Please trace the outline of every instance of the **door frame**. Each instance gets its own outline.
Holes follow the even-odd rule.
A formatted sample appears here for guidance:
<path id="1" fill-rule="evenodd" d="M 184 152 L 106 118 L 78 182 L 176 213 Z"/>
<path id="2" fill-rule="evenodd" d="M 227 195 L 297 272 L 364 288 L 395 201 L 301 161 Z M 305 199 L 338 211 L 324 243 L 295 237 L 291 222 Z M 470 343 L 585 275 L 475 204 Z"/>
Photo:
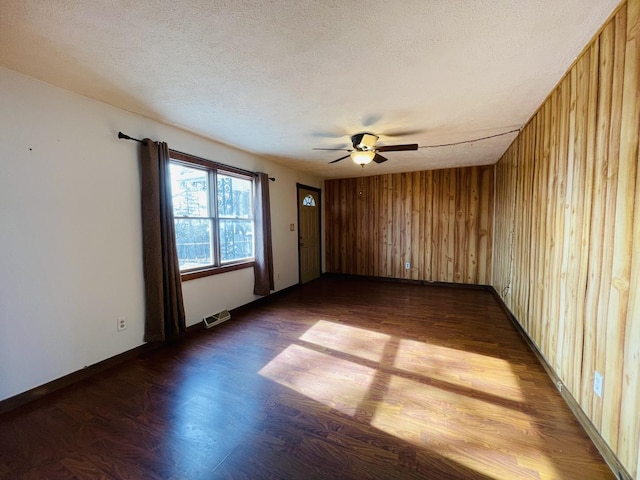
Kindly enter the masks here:
<path id="1" fill-rule="evenodd" d="M 298 240 L 297 244 L 298 256 L 298 284 L 302 284 L 301 277 L 301 262 L 300 239 L 300 217 L 301 201 L 300 190 L 303 189 L 312 191 L 318 194 L 318 229 L 319 235 L 318 242 L 319 242 L 318 257 L 319 271 L 322 276 L 322 244 L 323 246 L 322 238 L 323 234 L 322 227 L 322 204 L 321 189 L 316 187 L 309 186 L 301 183 L 296 183 L 297 213 L 297 232 Z"/>

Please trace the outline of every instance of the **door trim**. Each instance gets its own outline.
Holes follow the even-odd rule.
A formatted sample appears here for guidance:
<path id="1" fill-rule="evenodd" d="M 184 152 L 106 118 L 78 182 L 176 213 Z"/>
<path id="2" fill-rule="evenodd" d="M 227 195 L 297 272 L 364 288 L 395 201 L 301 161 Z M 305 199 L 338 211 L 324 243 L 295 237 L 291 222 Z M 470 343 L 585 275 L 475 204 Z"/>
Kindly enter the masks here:
<path id="1" fill-rule="evenodd" d="M 312 191 L 318 194 L 318 217 L 319 247 L 318 262 L 320 275 L 322 275 L 322 248 L 323 244 L 322 239 L 322 210 L 321 206 L 322 204 L 321 189 L 319 188 L 306 185 L 300 183 L 296 183 L 297 213 L 297 230 L 298 244 L 297 248 L 298 252 L 298 284 L 302 284 L 301 273 L 300 232 L 300 217 L 301 199 L 300 190 L 303 189 Z"/>

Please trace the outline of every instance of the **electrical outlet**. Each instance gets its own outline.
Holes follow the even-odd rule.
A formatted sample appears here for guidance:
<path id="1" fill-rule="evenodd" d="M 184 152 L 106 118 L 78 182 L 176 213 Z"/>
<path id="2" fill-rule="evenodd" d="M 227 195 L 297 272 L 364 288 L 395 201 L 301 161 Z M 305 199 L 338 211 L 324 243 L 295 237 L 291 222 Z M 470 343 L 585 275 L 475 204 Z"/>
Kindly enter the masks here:
<path id="1" fill-rule="evenodd" d="M 117 331 L 119 332 L 127 329 L 127 324 L 126 317 L 121 316 L 123 317 L 117 317 Z"/>
<path id="2" fill-rule="evenodd" d="M 411 264 L 408 262 L 406 262 L 405 265 L 405 269 L 407 269 L 407 270 L 411 268 Z"/>
<path id="3" fill-rule="evenodd" d="M 594 375 L 594 379 L 593 388 L 595 393 L 598 397 L 602 398 L 603 390 L 603 378 L 601 374 L 597 371 L 595 371 Z"/>

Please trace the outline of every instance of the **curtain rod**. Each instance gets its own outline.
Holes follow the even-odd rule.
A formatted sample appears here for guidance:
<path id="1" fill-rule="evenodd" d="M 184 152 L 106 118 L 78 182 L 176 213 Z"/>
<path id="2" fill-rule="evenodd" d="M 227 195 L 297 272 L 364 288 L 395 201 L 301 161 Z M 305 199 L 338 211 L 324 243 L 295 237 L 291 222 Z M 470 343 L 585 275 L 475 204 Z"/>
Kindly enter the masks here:
<path id="1" fill-rule="evenodd" d="M 118 133 L 118 137 L 119 139 L 123 139 L 132 140 L 140 143 L 144 143 L 143 140 L 137 139 L 123 133 L 119 131 Z"/>
<path id="2" fill-rule="evenodd" d="M 144 143 L 144 140 L 137 139 L 125 134 L 120 131 L 118 133 L 118 138 L 121 139 L 125 139 L 135 141 L 140 143 Z M 229 167 L 246 173 L 255 176 L 256 174 L 257 173 L 235 167 L 229 166 Z M 269 180 L 274 182 L 276 181 L 275 177 L 269 177 Z M 226 165 L 215 162 L 215 163 L 224 167 Z M 180 152 L 178 153 L 182 153 L 184 152 Z"/>

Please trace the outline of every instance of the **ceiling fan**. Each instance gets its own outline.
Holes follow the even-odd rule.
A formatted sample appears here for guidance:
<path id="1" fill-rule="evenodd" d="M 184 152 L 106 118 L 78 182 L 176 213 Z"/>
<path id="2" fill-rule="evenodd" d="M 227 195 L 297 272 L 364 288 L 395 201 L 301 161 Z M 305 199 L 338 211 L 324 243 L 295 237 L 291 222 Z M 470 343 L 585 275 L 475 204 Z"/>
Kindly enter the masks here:
<path id="1" fill-rule="evenodd" d="M 349 152 L 349 154 L 332 161 L 328 163 L 336 163 L 349 157 L 357 164 L 364 166 L 372 161 L 379 163 L 387 161 L 387 159 L 378 153 L 381 152 L 417 150 L 419 144 L 384 145 L 376 147 L 376 143 L 379 137 L 373 134 L 364 132 L 354 135 L 351 138 L 353 149 L 341 148 L 314 148 L 314 150 L 341 150 Z"/>

